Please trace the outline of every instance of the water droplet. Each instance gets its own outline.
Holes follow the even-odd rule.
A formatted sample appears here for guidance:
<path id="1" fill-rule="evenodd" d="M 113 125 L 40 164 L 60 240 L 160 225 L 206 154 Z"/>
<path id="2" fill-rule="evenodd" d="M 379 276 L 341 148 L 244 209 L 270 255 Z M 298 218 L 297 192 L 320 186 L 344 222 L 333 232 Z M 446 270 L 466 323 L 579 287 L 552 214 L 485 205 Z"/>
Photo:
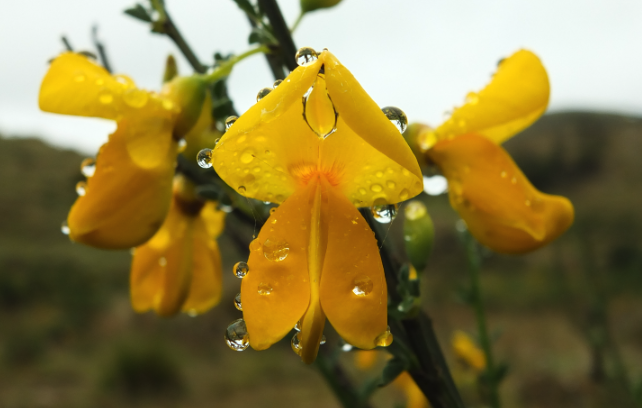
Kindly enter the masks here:
<path id="1" fill-rule="evenodd" d="M 131 107 L 136 108 L 142 108 L 147 104 L 149 97 L 148 93 L 142 90 L 135 88 L 128 88 L 123 94 L 123 99 L 125 103 Z"/>
<path id="2" fill-rule="evenodd" d="M 163 99 L 162 102 L 162 107 L 167 110 L 171 110 L 174 108 L 174 104 L 172 101 L 165 99 Z"/>
<path id="3" fill-rule="evenodd" d="M 338 116 L 336 109 L 332 101 L 328 95 L 325 84 L 322 80 L 318 86 L 319 80 L 318 78 L 314 85 L 310 87 L 303 97 L 303 116 L 305 121 L 313 132 L 321 139 L 325 139 L 336 131 Z"/>
<path id="4" fill-rule="evenodd" d="M 299 333 L 298 332 L 293 335 L 293 336 L 291 340 L 291 345 L 292 349 L 297 355 L 301 356 L 302 350 L 302 345 L 299 337 Z"/>
<path id="5" fill-rule="evenodd" d="M 277 209 L 278 208 L 274 207 L 270 209 L 270 214 L 274 214 L 276 211 Z"/>
<path id="6" fill-rule="evenodd" d="M 73 79 L 77 82 L 82 82 L 87 78 L 83 75 L 81 74 L 79 75 L 78 75 Z"/>
<path id="7" fill-rule="evenodd" d="M 84 196 L 86 193 L 86 182 L 82 181 L 80 181 L 76 184 L 75 189 L 75 190 L 79 197 L 80 196 Z"/>
<path id="8" fill-rule="evenodd" d="M 273 290 L 272 286 L 269 284 L 264 282 L 260 282 L 258 286 L 258 294 L 261 295 L 266 296 L 271 294 Z"/>
<path id="9" fill-rule="evenodd" d="M 467 94 L 466 98 L 466 102 L 467 104 L 476 105 L 479 101 L 479 96 L 475 92 L 471 92 Z"/>
<path id="10" fill-rule="evenodd" d="M 234 275 L 238 278 L 244 278 L 249 272 L 249 267 L 247 263 L 242 261 L 235 263 L 233 271 Z"/>
<path id="11" fill-rule="evenodd" d="M 236 116 L 229 116 L 225 121 L 225 128 L 226 130 L 230 128 L 236 121 L 239 118 Z"/>
<path id="12" fill-rule="evenodd" d="M 70 228 L 69 228 L 66 220 L 64 220 L 61 224 L 61 232 L 65 235 L 69 235 L 70 231 Z"/>
<path id="13" fill-rule="evenodd" d="M 407 220 L 413 221 L 422 218 L 427 215 L 427 210 L 425 205 L 421 202 L 417 200 L 413 200 L 405 206 L 404 211 Z"/>
<path id="14" fill-rule="evenodd" d="M 263 249 L 264 255 L 268 260 L 278 262 L 285 260 L 288 255 L 289 251 L 289 244 L 284 241 L 272 241 L 268 238 L 263 245 Z"/>
<path id="15" fill-rule="evenodd" d="M 516 184 L 517 182 L 516 176 L 515 178 L 514 176 L 511 180 L 512 185 L 513 184 Z"/>
<path id="16" fill-rule="evenodd" d="M 313 48 L 309 47 L 301 47 L 297 52 L 295 56 L 296 61 L 299 66 L 305 66 L 309 65 L 318 59 L 318 54 Z"/>
<path id="17" fill-rule="evenodd" d="M 525 205 L 528 207 L 532 206 L 531 205 L 531 201 L 527 199 L 526 201 L 525 199 Z"/>
<path id="18" fill-rule="evenodd" d="M 211 168 L 213 164 L 212 159 L 213 153 L 212 149 L 206 148 L 201 150 L 200 150 L 198 154 L 197 155 L 197 161 L 198 165 L 202 168 Z"/>
<path id="19" fill-rule="evenodd" d="M 258 239 L 253 239 L 255 240 L 252 240 L 249 246 L 250 251 L 256 251 L 261 250 L 263 246 Z"/>
<path id="20" fill-rule="evenodd" d="M 326 343 L 326 336 L 324 335 L 323 334 L 320 340 L 320 343 L 318 344 L 323 345 Z"/>
<path id="21" fill-rule="evenodd" d="M 386 186 L 391 189 L 394 189 L 396 187 L 396 183 L 394 181 L 390 180 L 389 180 L 386 182 Z"/>
<path id="22" fill-rule="evenodd" d="M 399 108 L 391 106 L 382 108 L 383 112 L 386 116 L 397 128 L 402 134 L 407 127 L 408 121 L 406 114 Z"/>
<path id="23" fill-rule="evenodd" d="M 373 184 L 370 186 L 370 190 L 373 192 L 378 193 L 382 191 L 383 189 L 381 185 L 377 184 Z"/>
<path id="24" fill-rule="evenodd" d="M 369 276 L 361 275 L 356 277 L 353 281 L 354 288 L 353 286 L 352 292 L 356 295 L 360 297 L 366 296 L 372 292 L 373 288 L 373 283 Z"/>
<path id="25" fill-rule="evenodd" d="M 294 327 L 294 331 L 295 330 L 298 332 L 302 331 L 301 330 L 301 322 L 299 321 L 298 320 Z"/>
<path id="26" fill-rule="evenodd" d="M 357 225 L 358 223 L 358 219 L 356 216 L 353 220 L 352 218 L 352 221 L 351 221 L 353 225 Z"/>
<path id="27" fill-rule="evenodd" d="M 501 179 L 502 178 L 506 178 L 507 177 L 507 173 L 506 171 L 502 171 L 500 174 Z"/>
<path id="28" fill-rule="evenodd" d="M 383 204 L 379 205 L 375 204 L 371 209 L 374 219 L 380 223 L 389 223 L 394 220 L 397 214 L 398 206 L 395 204 Z"/>
<path id="29" fill-rule="evenodd" d="M 368 192 L 363 188 L 359 188 L 359 193 L 362 195 L 364 195 Z"/>
<path id="30" fill-rule="evenodd" d="M 284 80 L 278 79 L 273 83 L 273 88 L 276 89 L 283 81 Z"/>
<path id="31" fill-rule="evenodd" d="M 344 341 L 343 342 L 343 343 L 340 348 L 341 348 L 341 351 L 346 352 L 347 352 L 351 351 L 354 347 L 350 344 Z"/>
<path id="32" fill-rule="evenodd" d="M 230 213 L 233 211 L 233 207 L 231 205 L 222 203 L 219 202 L 218 207 L 218 209 L 224 212 L 225 213 Z"/>
<path id="33" fill-rule="evenodd" d="M 393 336 L 391 332 L 390 331 L 390 327 L 388 326 L 385 332 L 382 333 L 376 337 L 375 342 L 376 346 L 382 347 L 386 347 L 392 344 L 393 340 Z"/>
<path id="34" fill-rule="evenodd" d="M 161 257 L 160 259 L 159 257 L 159 264 L 162 268 L 163 267 L 167 265 L 167 259 L 165 257 Z"/>
<path id="35" fill-rule="evenodd" d="M 81 163 L 81 167 L 80 165 L 81 172 L 84 176 L 88 178 L 93 176 L 95 173 L 96 166 L 95 165 L 95 160 L 92 158 L 85 158 Z"/>
<path id="36" fill-rule="evenodd" d="M 242 186 L 242 185 L 238 187 L 238 192 L 242 195 L 244 195 L 246 191 L 246 190 L 245 186 Z"/>
<path id="37" fill-rule="evenodd" d="M 462 219 L 456 221 L 455 226 L 456 230 L 460 232 L 464 232 L 467 230 L 467 226 L 466 222 Z"/>
<path id="38" fill-rule="evenodd" d="M 184 139 L 180 139 L 178 142 L 178 151 L 179 153 L 183 151 L 184 151 L 187 146 L 187 141 Z"/>
<path id="39" fill-rule="evenodd" d="M 399 195 L 399 199 L 402 201 L 403 201 L 409 198 L 409 191 L 407 189 L 403 189 L 400 193 Z"/>
<path id="40" fill-rule="evenodd" d="M 227 345 L 233 350 L 238 351 L 242 351 L 246 350 L 249 346 L 249 336 L 245 322 L 243 319 L 238 319 L 231 323 L 227 328 L 224 337 Z"/>
<path id="41" fill-rule="evenodd" d="M 107 93 L 103 94 L 102 93 L 99 97 L 99 102 L 103 104 L 108 104 L 112 103 L 113 99 L 113 97 L 111 94 Z"/>
<path id="42" fill-rule="evenodd" d="M 255 157 L 255 153 L 254 151 L 250 149 L 246 149 L 241 153 L 240 160 L 242 163 L 247 164 L 251 163 L 254 159 Z"/>
<path id="43" fill-rule="evenodd" d="M 257 102 L 259 101 L 269 94 L 272 90 L 272 88 L 271 88 L 265 87 L 267 88 L 263 88 L 258 92 L 257 97 Z"/>
<path id="44" fill-rule="evenodd" d="M 239 293 L 235 296 L 234 301 L 234 305 L 237 310 L 242 311 L 241 294 L 242 293 Z"/>

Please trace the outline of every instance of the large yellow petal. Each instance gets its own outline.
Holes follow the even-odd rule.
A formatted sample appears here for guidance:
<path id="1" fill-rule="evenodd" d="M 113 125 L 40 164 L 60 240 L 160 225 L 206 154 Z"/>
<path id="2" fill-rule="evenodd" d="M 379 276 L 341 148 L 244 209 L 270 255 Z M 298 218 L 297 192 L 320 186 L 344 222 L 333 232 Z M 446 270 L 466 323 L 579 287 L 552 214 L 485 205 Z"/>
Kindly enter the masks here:
<path id="1" fill-rule="evenodd" d="M 214 150 L 213 161 L 215 169 L 224 181 L 243 195 L 265 201 L 280 203 L 295 191 L 301 184 L 296 174 L 302 168 L 316 166 L 318 159 L 318 139 L 302 118 L 302 97 L 314 82 L 321 65 L 320 60 L 309 66 L 297 68 L 274 90 L 258 102 L 240 117 L 225 133 Z"/>
<path id="2" fill-rule="evenodd" d="M 311 212 L 315 196 L 317 183 L 310 183 L 307 187 L 296 190 L 269 218 L 254 241 L 250 244 L 249 271 L 242 281 L 241 296 L 244 317 L 250 339 L 250 344 L 254 349 L 261 350 L 266 349 L 289 333 L 305 313 L 310 301 L 310 286 L 308 270 Z"/>
<path id="3" fill-rule="evenodd" d="M 160 118 L 167 118 L 174 117 L 179 111 L 177 106 L 170 100 L 137 88 L 131 79 L 121 75 L 117 76 L 110 75 L 105 69 L 86 57 L 78 54 L 67 52 L 54 59 L 41 85 L 39 97 L 39 106 L 44 111 L 70 115 L 94 117 L 117 120 L 125 115 L 136 114 L 141 110 L 154 109 Z"/>
<path id="4" fill-rule="evenodd" d="M 441 169 L 449 183 L 449 194 L 451 204 L 466 222 L 471 233 L 479 242 L 498 252 L 509 253 L 522 253 L 534 250 L 552 241 L 569 228 L 573 221 L 574 213 L 573 207 L 569 200 L 564 197 L 545 194 L 534 188 L 504 149 L 482 136 L 471 134 L 439 142 L 426 153 Z"/>
<path id="5" fill-rule="evenodd" d="M 411 150 L 401 134 L 385 115 L 380 108 L 365 91 L 351 73 L 329 51 L 324 51 L 319 58 L 324 61 L 326 85 L 329 94 L 341 119 L 354 133 L 369 145 L 389 158 L 415 177 L 418 182 L 409 186 L 409 198 L 421 193 L 423 178 L 418 163 Z M 337 135 L 335 143 L 340 148 L 342 139 Z M 350 153 L 356 156 L 362 154 L 359 150 Z M 392 202 L 403 201 L 391 196 Z M 401 178 L 403 174 L 395 173 L 395 175 Z M 350 147 L 346 145 L 346 150 Z"/>
<path id="6" fill-rule="evenodd" d="M 479 133 L 498 144 L 502 142 L 527 127 L 543 114 L 548 104 L 550 91 L 549 79 L 546 71 L 538 57 L 530 51 L 521 50 L 500 62 L 497 70 L 490 83 L 482 90 L 476 94 L 472 93 L 467 98 L 467 102 L 462 106 L 456 109 L 448 120 L 436 129 L 437 138 L 442 140 L 469 133 Z"/>
<path id="7" fill-rule="evenodd" d="M 86 195 L 78 197 L 71 209 L 68 218 L 71 239 L 95 247 L 111 249 L 123 249 L 138 246 L 151 238 L 162 223 L 168 211 L 171 195 L 177 145 L 171 134 L 172 122 L 155 116 L 154 111 L 141 111 L 140 115 L 133 117 L 127 117 L 119 121 L 117 130 L 101 148 L 97 157 L 95 174 L 87 180 Z"/>
<path id="8" fill-rule="evenodd" d="M 161 228 L 149 241 L 135 250 L 132 263 L 131 278 L 131 298 L 134 311 L 143 312 L 153 308 L 159 315 L 170 316 L 180 311 L 183 304 L 188 295 L 192 279 L 194 242 L 194 217 L 183 214 L 174 200 L 170 211 Z"/>
<path id="9" fill-rule="evenodd" d="M 372 231 L 361 215 L 341 192 L 334 188 L 328 188 L 328 242 L 321 276 L 320 295 L 322 308 L 335 330 L 349 343 L 363 349 L 374 349 L 377 336 L 385 332 L 387 327 L 387 292 L 385 279 L 376 239 Z"/>

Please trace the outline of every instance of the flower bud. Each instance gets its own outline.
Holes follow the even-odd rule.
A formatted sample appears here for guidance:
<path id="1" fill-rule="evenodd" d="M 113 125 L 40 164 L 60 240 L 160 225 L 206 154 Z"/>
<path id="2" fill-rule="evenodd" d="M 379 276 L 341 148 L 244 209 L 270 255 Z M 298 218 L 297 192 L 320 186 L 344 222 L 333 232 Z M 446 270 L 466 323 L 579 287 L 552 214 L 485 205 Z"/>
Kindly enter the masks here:
<path id="1" fill-rule="evenodd" d="M 169 82 L 173 79 L 178 76 L 178 69 L 176 61 L 173 55 L 169 54 L 166 60 L 164 75 L 163 78 L 163 83 L 165 83 Z"/>
<path id="2" fill-rule="evenodd" d="M 336 6 L 342 0 L 300 0 L 300 6 L 303 13 L 305 13 L 319 9 L 326 8 L 330 8 Z"/>
<path id="3" fill-rule="evenodd" d="M 407 128 L 403 134 L 404 137 L 418 161 L 421 168 L 426 168 L 429 164 L 426 158 L 425 152 L 436 143 L 436 137 L 434 131 L 430 126 L 418 123 L 411 123 Z"/>
<path id="4" fill-rule="evenodd" d="M 406 251 L 408 257 L 411 263 L 420 274 L 423 271 L 427 264 L 428 259 L 432 250 L 434 238 L 434 228 L 432 220 L 424 204 L 417 200 L 413 200 L 406 205 L 404 209 L 405 218 L 404 223 L 404 236 Z"/>
<path id="5" fill-rule="evenodd" d="M 177 77 L 164 85 L 161 94 L 177 104 L 181 109 L 174 127 L 174 137 L 181 138 L 185 136 L 192 128 L 198 120 L 204 107 L 204 103 L 207 93 L 207 83 L 201 76 L 195 75 L 188 77 Z"/>

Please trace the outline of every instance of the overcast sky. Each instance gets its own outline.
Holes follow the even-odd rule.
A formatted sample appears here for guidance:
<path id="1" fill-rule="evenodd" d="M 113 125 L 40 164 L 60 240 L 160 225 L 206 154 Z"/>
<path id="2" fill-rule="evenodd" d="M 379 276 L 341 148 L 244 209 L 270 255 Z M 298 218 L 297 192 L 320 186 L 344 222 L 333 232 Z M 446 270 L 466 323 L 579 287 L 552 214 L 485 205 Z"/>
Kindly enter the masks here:
<path id="1" fill-rule="evenodd" d="M 466 92 L 480 89 L 486 84 L 498 60 L 521 48 L 530 49 L 540 56 L 548 70 L 552 85 L 551 110 L 586 109 L 642 115 L 642 0 L 344 0 L 337 8 L 308 14 L 294 36 L 297 46 L 327 47 L 349 68 L 378 104 L 400 106 L 412 121 L 438 124 L 445 111 L 462 102 Z M 13 1 L 3 0 L 0 18 L 0 132 L 6 135 L 37 135 L 56 145 L 76 148 L 88 153 L 96 150 L 115 126 L 105 121 L 41 113 L 37 107 L 38 88 L 47 68 L 46 61 L 63 50 L 59 37 L 64 33 L 76 49 L 91 49 L 90 31 L 93 24 L 98 24 L 115 72 L 129 74 L 142 88 L 159 90 L 165 56 L 170 52 L 178 55 L 182 74 L 191 71 L 169 39 L 149 32 L 149 26 L 122 13 L 124 9 L 134 4 L 135 0 L 51 0 Z M 214 51 L 241 53 L 248 48 L 249 24 L 232 0 L 165 0 L 175 21 L 200 58 L 208 63 Z M 238 110 L 242 112 L 254 103 L 257 90 L 274 82 L 262 56 L 255 56 L 238 65 L 231 76 L 230 90 Z M 292 23 L 298 14 L 298 0 L 280 0 L 287 21 Z"/>

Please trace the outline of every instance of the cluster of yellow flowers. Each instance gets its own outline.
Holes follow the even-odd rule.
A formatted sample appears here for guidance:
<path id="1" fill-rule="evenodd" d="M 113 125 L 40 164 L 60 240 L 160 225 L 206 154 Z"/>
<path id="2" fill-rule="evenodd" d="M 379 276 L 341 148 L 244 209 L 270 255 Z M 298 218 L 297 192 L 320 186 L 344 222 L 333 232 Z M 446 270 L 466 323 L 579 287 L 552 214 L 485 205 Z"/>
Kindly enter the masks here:
<path id="1" fill-rule="evenodd" d="M 490 84 L 478 93 L 468 95 L 466 104 L 453 112 L 451 118 L 435 129 L 415 123 L 408 127 L 404 113 L 396 108 L 380 108 L 332 53 L 303 48 L 297 54 L 298 67 L 272 89 L 263 90 L 257 103 L 230 125 L 213 150 L 203 152 L 200 159 L 242 196 L 279 204 L 251 244 L 249 260 L 235 264 L 235 275 L 243 278 L 237 303 L 244 316 L 227 329 L 226 339 L 233 349 L 266 349 L 297 328 L 291 344 L 305 363 L 313 362 L 322 343 L 326 318 L 347 342 L 364 350 L 389 345 L 393 340 L 387 325 L 387 288 L 376 239 L 357 207 L 395 205 L 423 192 L 421 165 L 436 164 L 448 180 L 451 204 L 465 220 L 471 233 L 483 244 L 499 252 L 517 253 L 530 251 L 555 239 L 572 224 L 573 208 L 567 199 L 537 192 L 499 144 L 530 124 L 546 110 L 549 93 L 548 77 L 537 56 L 523 50 L 502 61 Z M 154 310 L 165 317 L 182 311 L 192 314 L 202 313 L 218 303 L 220 296 L 220 256 L 216 241 L 223 227 L 223 213 L 196 195 L 194 183 L 175 171 L 179 146 L 186 140 L 188 147 L 212 126 L 210 98 L 200 76 L 177 78 L 167 83 L 159 94 L 138 89 L 127 76 L 113 76 L 84 56 L 66 52 L 53 61 L 40 90 L 40 106 L 43 111 L 116 120 L 118 128 L 100 150 L 94 166 L 67 220 L 70 239 L 100 248 L 120 249 L 135 247 L 131 276 L 131 298 L 135 311 Z"/>

